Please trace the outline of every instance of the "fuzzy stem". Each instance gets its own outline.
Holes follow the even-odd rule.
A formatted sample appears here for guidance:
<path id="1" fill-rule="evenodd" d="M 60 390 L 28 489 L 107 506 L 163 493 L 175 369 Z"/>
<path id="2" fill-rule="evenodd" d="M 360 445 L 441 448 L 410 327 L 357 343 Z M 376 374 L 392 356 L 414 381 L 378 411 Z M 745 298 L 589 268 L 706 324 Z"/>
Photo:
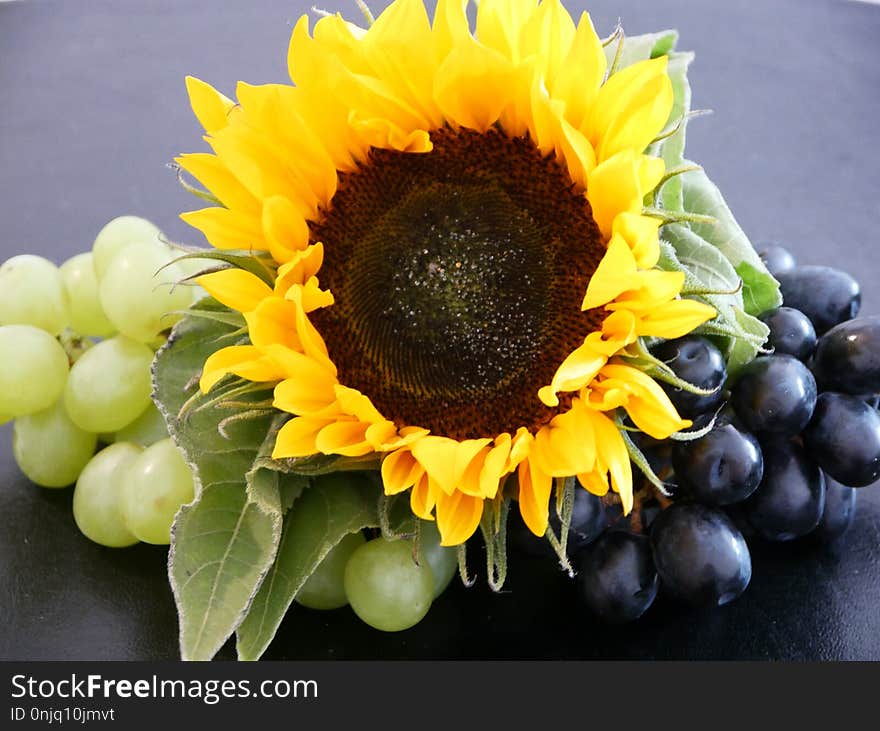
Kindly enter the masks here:
<path id="1" fill-rule="evenodd" d="M 354 0 L 360 10 L 364 18 L 367 23 L 368 27 L 372 26 L 375 22 L 375 18 L 372 12 L 365 1 L 366 0 Z"/>
<path id="2" fill-rule="evenodd" d="M 475 584 L 476 577 L 469 577 L 467 565 L 467 553 L 466 544 L 462 543 L 456 547 L 457 553 L 459 573 L 462 582 L 465 587 L 469 588 Z"/>
<path id="3" fill-rule="evenodd" d="M 168 167 L 173 170 L 176 174 L 178 182 L 187 192 L 201 199 L 218 206 L 225 207 L 219 198 L 218 198 L 208 190 L 200 188 L 190 183 L 185 179 L 182 168 L 177 163 L 169 163 Z"/>
<path id="4" fill-rule="evenodd" d="M 714 226 L 718 223 L 717 219 L 711 216 L 685 212 L 673 212 L 651 207 L 644 207 L 643 214 L 650 217 L 659 218 L 664 224 L 675 223 L 694 223 Z"/>

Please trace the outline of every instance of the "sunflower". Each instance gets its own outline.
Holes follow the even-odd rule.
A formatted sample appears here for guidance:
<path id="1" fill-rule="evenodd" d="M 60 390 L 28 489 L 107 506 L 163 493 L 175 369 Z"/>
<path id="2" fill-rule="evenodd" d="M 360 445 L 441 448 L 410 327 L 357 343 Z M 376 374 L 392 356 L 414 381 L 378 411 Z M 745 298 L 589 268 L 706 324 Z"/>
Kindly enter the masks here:
<path id="1" fill-rule="evenodd" d="M 543 536 L 555 478 L 573 477 L 598 496 L 614 489 L 628 512 L 632 504 L 632 469 L 621 423 L 624 410 L 636 428 L 660 440 L 687 426 L 657 383 L 624 356 L 641 337 L 678 338 L 714 316 L 712 307 L 681 297 L 684 274 L 657 269 L 659 218 L 643 215 L 643 201 L 664 176 L 664 162 L 643 152 L 667 124 L 674 99 L 665 55 L 610 73 L 603 48 L 587 13 L 576 24 L 558 0 L 481 0 L 472 32 L 463 0 L 439 0 L 432 22 L 421 0 L 396 0 L 365 30 L 336 15 L 320 18 L 310 34 L 308 17 L 298 20 L 287 53 L 291 85 L 237 85 L 237 104 L 198 79 L 187 78 L 190 101 L 214 154 L 186 154 L 177 159 L 222 204 L 181 215 L 217 248 L 267 251 L 277 266 L 273 284 L 237 267 L 204 275 L 198 281 L 221 303 L 244 314 L 250 343 L 219 349 L 204 365 L 200 388 L 206 392 L 227 375 L 274 384 L 274 407 L 292 415 L 277 435 L 274 458 L 301 458 L 313 455 L 376 456 L 386 495 L 408 492 L 413 514 L 437 522 L 445 546 L 462 543 L 477 529 L 487 502 L 513 496 L 529 529 Z"/>

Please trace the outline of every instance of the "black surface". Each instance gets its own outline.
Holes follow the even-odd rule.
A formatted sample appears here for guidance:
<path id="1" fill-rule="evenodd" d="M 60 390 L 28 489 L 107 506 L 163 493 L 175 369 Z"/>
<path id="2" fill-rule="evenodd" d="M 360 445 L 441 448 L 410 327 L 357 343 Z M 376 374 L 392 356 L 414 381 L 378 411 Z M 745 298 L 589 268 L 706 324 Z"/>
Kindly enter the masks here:
<path id="1" fill-rule="evenodd" d="M 33 2 L 0 3 L 0 209 L 2 258 L 25 252 L 41 253 L 59 261 L 88 248 L 102 223 L 121 213 L 146 214 L 174 238 L 196 242 L 198 237 L 175 218 L 179 211 L 196 207 L 164 166 L 177 152 L 204 149 L 184 94 L 183 75 L 199 75 L 231 95 L 239 77 L 255 83 L 284 80 L 285 54 L 291 25 L 308 4 L 289 0 L 241 3 L 187 2 Z M 707 167 L 753 240 L 775 238 L 786 243 L 803 263 L 828 263 L 848 269 L 863 282 L 865 314 L 878 314 L 875 218 L 880 197 L 880 157 L 875 139 L 880 110 L 880 7 L 840 0 L 740 2 L 600 0 L 589 5 L 599 31 L 607 34 L 620 16 L 630 33 L 679 27 L 682 47 L 699 53 L 691 74 L 695 107 L 713 107 L 716 115 L 691 123 L 687 154 Z M 576 606 L 574 584 L 535 560 L 514 562 L 504 594 L 456 586 L 437 602 L 422 625 L 401 634 L 385 635 L 364 627 L 346 608 L 326 615 L 297 608 L 282 627 L 268 658 L 699 658 L 880 659 L 880 489 L 861 491 L 855 524 L 837 545 L 822 548 L 809 542 L 755 546 L 752 586 L 731 606 L 702 613 L 661 600 L 636 624 L 618 628 L 598 624 Z M 165 551 L 149 546 L 114 551 L 91 544 L 76 531 L 70 510 L 71 490 L 41 490 L 22 477 L 12 461 L 10 425 L 0 429 L 0 659 L 156 659 L 177 657 L 176 617 L 165 575 Z M 474 567 L 483 575 L 481 557 L 474 552 Z M 581 1 L 567 3 L 574 12 L 587 6 Z M 354 5 L 340 0 L 352 18 Z"/>

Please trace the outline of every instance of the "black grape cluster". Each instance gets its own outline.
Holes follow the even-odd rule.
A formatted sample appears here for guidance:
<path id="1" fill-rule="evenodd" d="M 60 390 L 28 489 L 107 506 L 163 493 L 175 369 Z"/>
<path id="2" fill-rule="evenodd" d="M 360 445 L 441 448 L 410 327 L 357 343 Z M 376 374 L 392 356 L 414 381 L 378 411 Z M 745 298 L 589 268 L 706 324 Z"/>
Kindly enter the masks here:
<path id="1" fill-rule="evenodd" d="M 568 542 L 578 575 L 580 596 L 592 611 L 607 621 L 622 622 L 638 619 L 651 605 L 659 592 L 691 605 L 724 605 L 740 596 L 751 580 L 751 558 L 744 535 L 771 541 L 787 541 L 807 536 L 826 543 L 844 534 L 854 518 L 857 488 L 873 484 L 880 476 L 880 417 L 877 410 L 880 391 L 880 317 L 857 317 L 861 299 L 859 285 L 850 275 L 831 267 L 797 266 L 790 252 L 779 246 L 768 246 L 760 256 L 780 283 L 784 305 L 761 315 L 770 332 L 766 346 L 773 354 L 759 356 L 730 379 L 721 352 L 710 340 L 693 335 L 661 343 L 651 351 L 680 378 L 712 393 L 704 396 L 668 386 L 663 386 L 682 416 L 693 420 L 695 433 L 712 428 L 697 439 L 656 441 L 642 435 L 637 442 L 670 493 L 642 501 L 635 519 L 623 519 L 612 507 L 583 490 L 578 489 Z M 535 553 L 539 545 L 515 526 L 511 526 L 512 547 Z"/>

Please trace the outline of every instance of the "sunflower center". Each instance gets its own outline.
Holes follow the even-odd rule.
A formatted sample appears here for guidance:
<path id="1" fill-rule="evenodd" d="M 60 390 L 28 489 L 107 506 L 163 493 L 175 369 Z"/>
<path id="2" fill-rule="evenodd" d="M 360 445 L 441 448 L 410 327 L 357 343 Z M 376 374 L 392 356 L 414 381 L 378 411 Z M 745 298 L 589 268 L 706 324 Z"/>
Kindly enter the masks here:
<path id="1" fill-rule="evenodd" d="M 400 426 L 417 425 L 456 439 L 494 436 L 524 426 L 535 431 L 559 411 L 545 407 L 536 396 L 539 388 L 549 383 L 559 364 L 602 320 L 601 312 L 581 312 L 580 303 L 605 248 L 587 202 L 555 159 L 544 157 L 528 139 L 510 138 L 495 130 L 484 134 L 443 129 L 432 133 L 433 150 L 425 155 L 374 149 L 365 165 L 342 176 L 330 209 L 312 229 L 313 239 L 325 242 L 325 259 L 318 278 L 335 296 L 335 305 L 311 314 L 338 369 L 340 382 L 369 396 L 380 412 Z"/>

